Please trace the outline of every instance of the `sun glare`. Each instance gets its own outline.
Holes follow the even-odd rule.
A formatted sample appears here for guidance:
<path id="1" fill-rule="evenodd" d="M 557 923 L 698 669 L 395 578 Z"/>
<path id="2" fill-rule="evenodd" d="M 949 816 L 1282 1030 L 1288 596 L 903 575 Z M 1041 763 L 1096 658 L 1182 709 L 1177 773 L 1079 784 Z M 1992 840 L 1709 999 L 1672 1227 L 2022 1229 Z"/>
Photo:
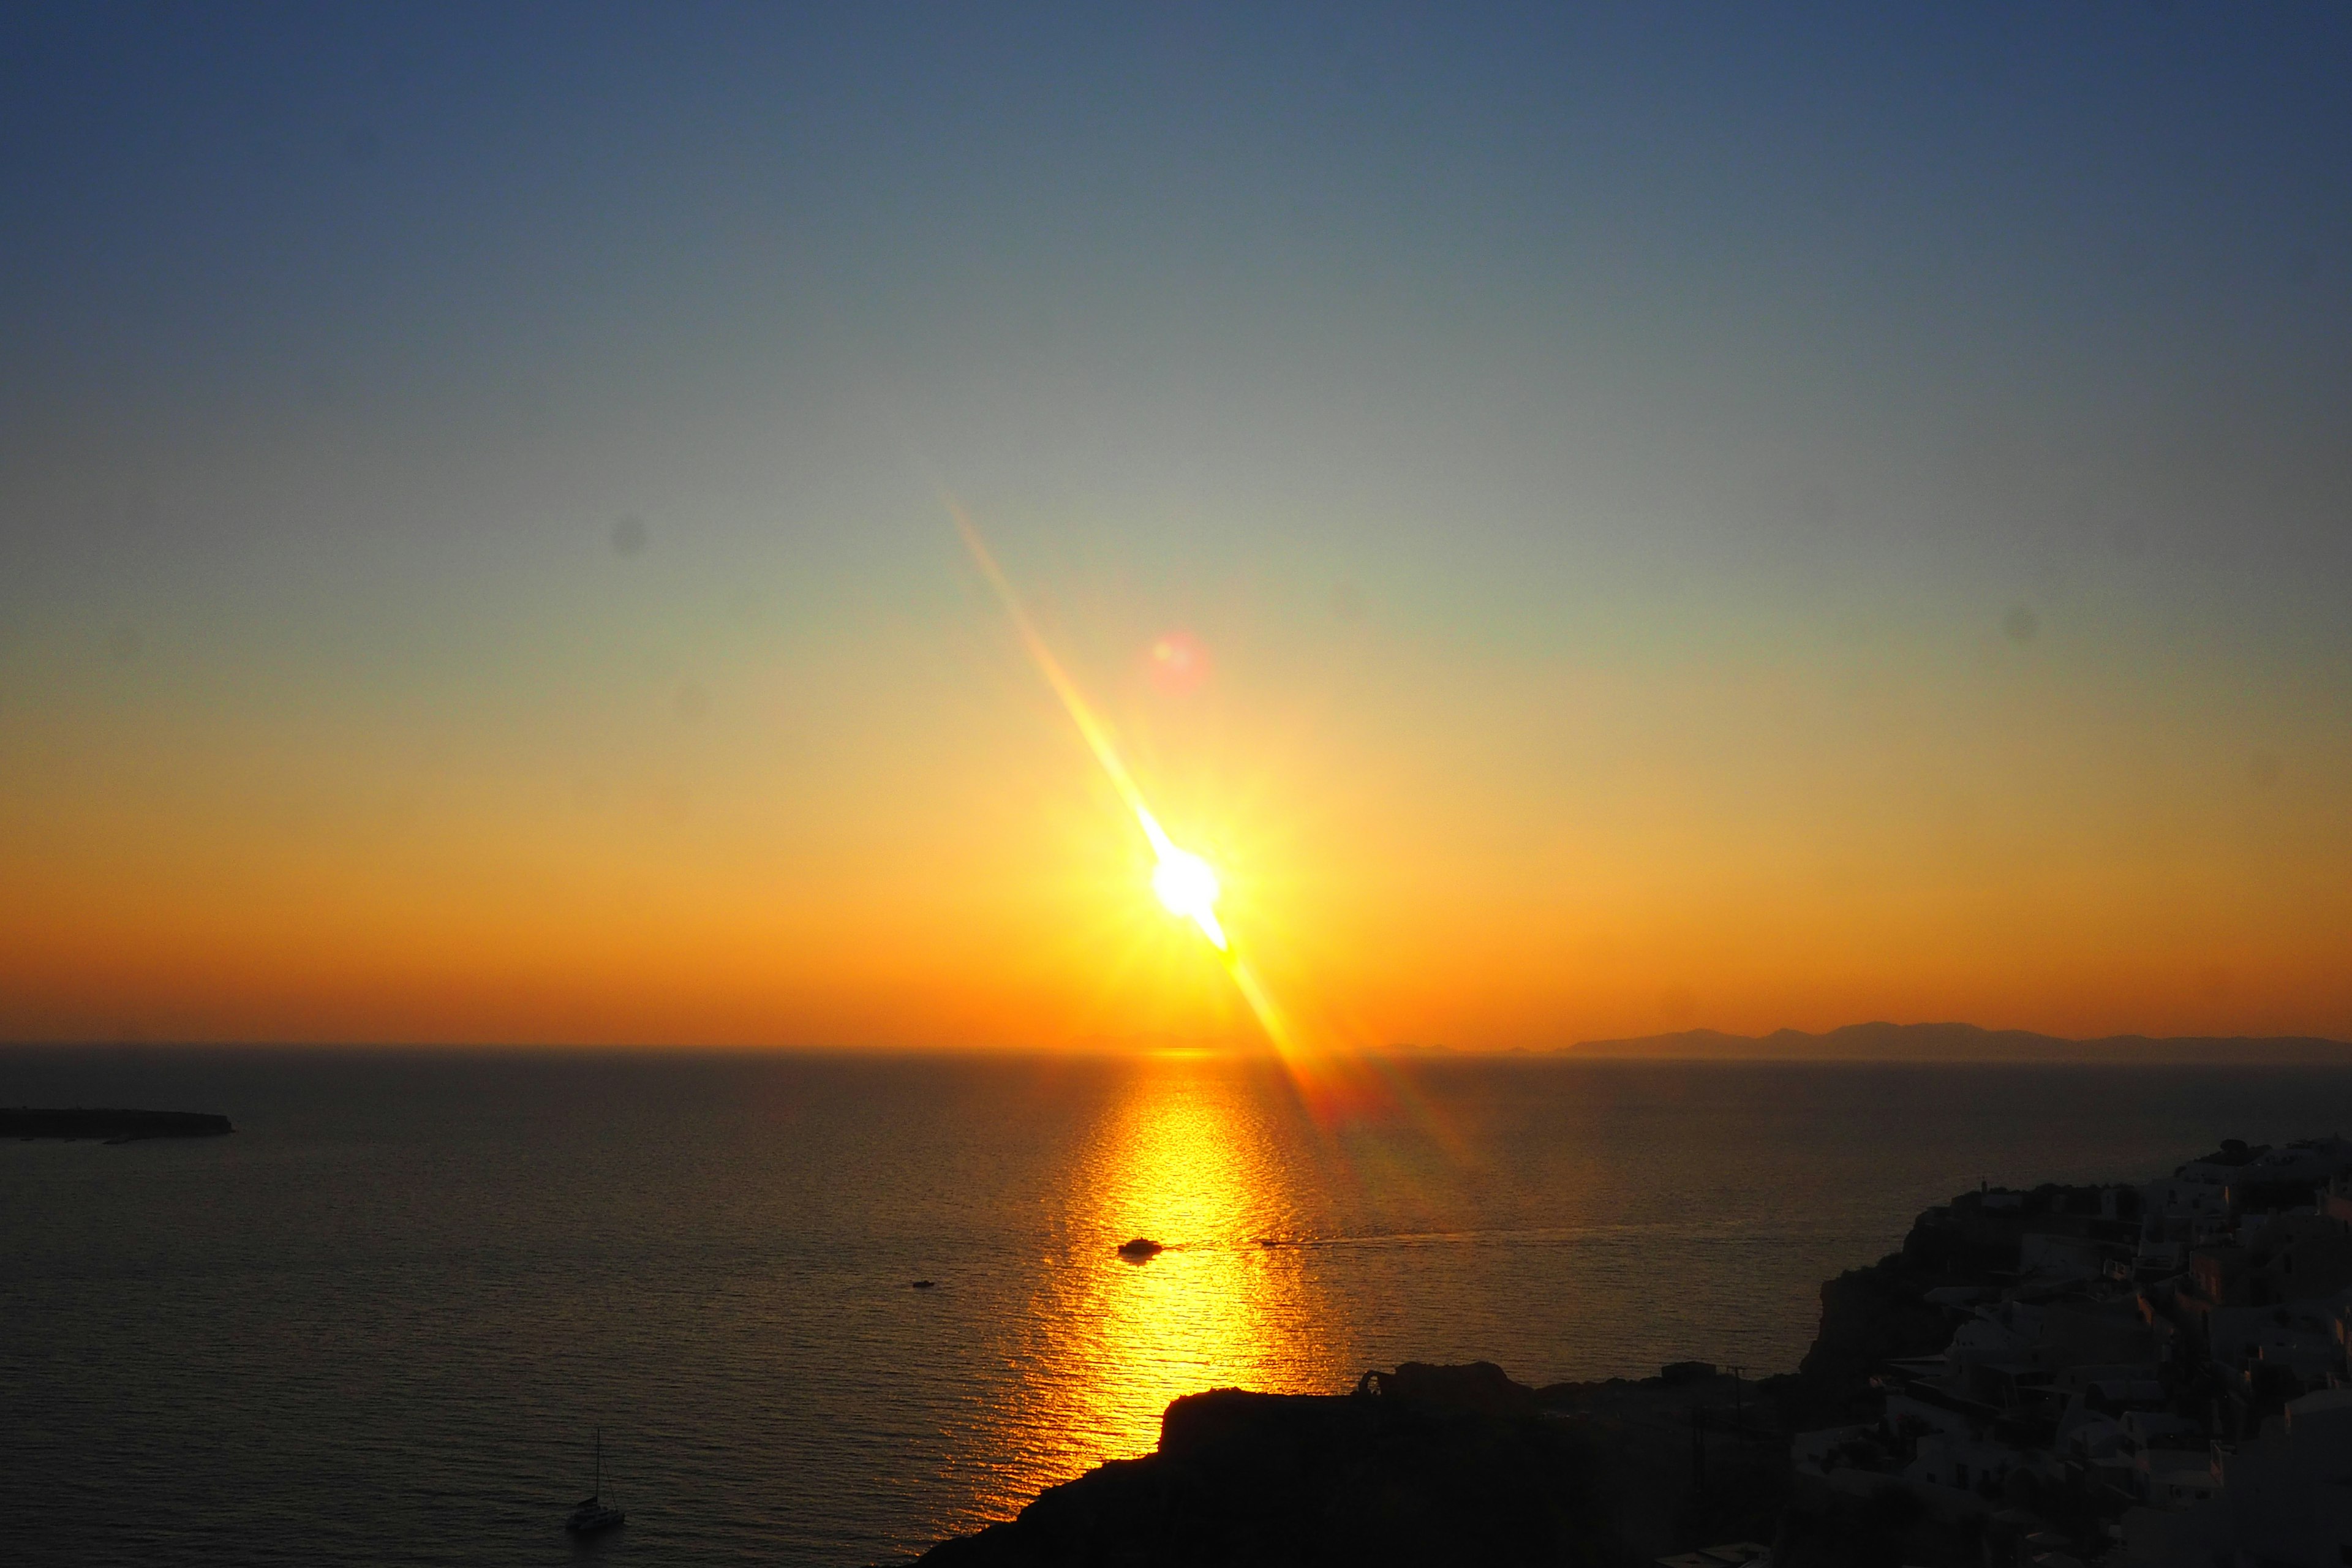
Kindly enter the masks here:
<path id="1" fill-rule="evenodd" d="M 950 497 L 942 496 L 951 518 L 975 562 L 1002 601 L 1034 664 L 1059 699 L 1106 774 L 1133 815 L 1157 858 L 1151 886 L 1168 911 L 1192 921 L 1219 952 L 1232 957 L 1227 938 L 1213 910 L 1221 890 L 1213 871 L 1202 858 L 1175 845 L 1157 820 L 1118 754 L 1108 730 L 1095 714 L 1021 605 L 1021 601 L 962 508 Z M 1280 1023 L 1256 978 L 1237 962 L 1229 967 L 1271 1037 L 1280 1042 Z M 1188 668 L 1198 660 L 1188 651 Z"/>
<path id="2" fill-rule="evenodd" d="M 1172 914 L 1192 921 L 1217 948 L 1223 950 L 1228 943 L 1213 910 L 1221 890 L 1213 871 L 1201 857 L 1171 845 L 1161 850 L 1152 876 L 1152 889 L 1163 906 Z"/>

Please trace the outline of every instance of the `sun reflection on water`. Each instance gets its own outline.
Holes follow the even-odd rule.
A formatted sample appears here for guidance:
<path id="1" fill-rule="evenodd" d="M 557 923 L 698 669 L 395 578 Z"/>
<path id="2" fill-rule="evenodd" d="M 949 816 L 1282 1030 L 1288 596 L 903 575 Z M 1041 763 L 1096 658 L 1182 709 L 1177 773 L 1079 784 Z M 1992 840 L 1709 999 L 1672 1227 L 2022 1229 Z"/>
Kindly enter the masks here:
<path id="1" fill-rule="evenodd" d="M 1010 1515 L 1044 1486 L 1075 1476 L 1105 1459 L 1143 1454 L 1157 1446 L 1160 1412 L 1178 1395 L 1226 1385 L 1280 1392 L 1321 1386 L 1325 1356 L 1295 1249 L 1259 1244 L 1290 1232 L 1290 1208 L 1271 1174 L 1277 1166 L 1262 1121 L 1266 1103 L 1234 1075 L 1171 1062 L 1136 1073 L 1074 1173 L 1060 1259 L 1033 1301 L 1014 1354 L 1020 1394 L 1005 1412 L 989 1511 Z M 1118 1246 L 1137 1236 L 1159 1241 L 1166 1249 L 1145 1262 L 1124 1261 Z"/>

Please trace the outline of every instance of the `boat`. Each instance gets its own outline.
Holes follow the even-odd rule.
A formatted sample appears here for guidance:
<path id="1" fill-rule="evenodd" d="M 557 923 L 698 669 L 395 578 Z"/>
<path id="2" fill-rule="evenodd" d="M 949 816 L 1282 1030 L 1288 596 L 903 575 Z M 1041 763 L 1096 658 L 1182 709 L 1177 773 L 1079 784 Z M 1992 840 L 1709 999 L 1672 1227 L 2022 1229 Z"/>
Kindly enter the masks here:
<path id="1" fill-rule="evenodd" d="M 595 1534 L 621 1525 L 626 1518 L 622 1510 L 602 1503 L 601 1431 L 601 1426 L 596 1430 L 595 1491 L 574 1507 L 566 1521 L 565 1530 L 576 1535 Z"/>

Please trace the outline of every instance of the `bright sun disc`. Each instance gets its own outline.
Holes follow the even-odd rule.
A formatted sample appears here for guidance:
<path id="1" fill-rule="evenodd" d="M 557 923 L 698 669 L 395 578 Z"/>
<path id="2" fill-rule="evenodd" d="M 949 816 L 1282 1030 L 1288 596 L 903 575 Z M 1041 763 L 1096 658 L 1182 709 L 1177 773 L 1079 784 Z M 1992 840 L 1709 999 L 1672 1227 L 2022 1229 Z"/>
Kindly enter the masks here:
<path id="1" fill-rule="evenodd" d="M 1152 875 L 1152 889 L 1169 912 L 1194 921 L 1219 949 L 1225 945 L 1223 932 L 1214 914 L 1214 905 L 1221 892 L 1217 879 L 1208 864 L 1195 854 L 1171 846 L 1162 853 Z"/>

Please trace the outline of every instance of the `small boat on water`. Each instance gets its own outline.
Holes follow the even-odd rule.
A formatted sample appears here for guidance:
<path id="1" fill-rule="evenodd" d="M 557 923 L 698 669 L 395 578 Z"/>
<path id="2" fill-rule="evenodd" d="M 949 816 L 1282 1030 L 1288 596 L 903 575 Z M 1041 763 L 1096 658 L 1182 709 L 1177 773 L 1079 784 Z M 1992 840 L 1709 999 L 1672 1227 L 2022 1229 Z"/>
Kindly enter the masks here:
<path id="1" fill-rule="evenodd" d="M 595 1490 L 574 1508 L 566 1521 L 565 1530 L 576 1535 L 595 1534 L 625 1523 L 625 1514 L 617 1508 L 602 1503 L 601 1446 L 601 1426 L 596 1430 L 595 1464 Z"/>

